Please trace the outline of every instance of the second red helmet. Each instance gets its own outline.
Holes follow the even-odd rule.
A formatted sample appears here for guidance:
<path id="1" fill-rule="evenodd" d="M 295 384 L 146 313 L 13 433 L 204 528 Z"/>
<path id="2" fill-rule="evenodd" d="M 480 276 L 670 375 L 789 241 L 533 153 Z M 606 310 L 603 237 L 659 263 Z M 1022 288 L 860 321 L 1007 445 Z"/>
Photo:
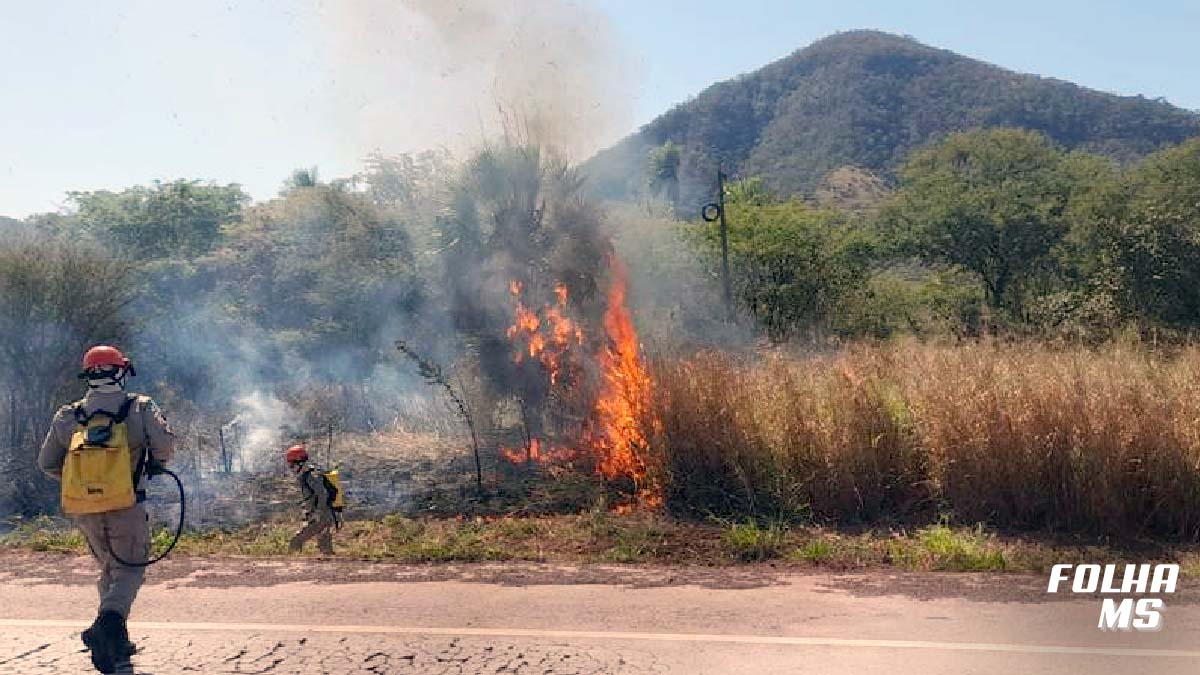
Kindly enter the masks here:
<path id="1" fill-rule="evenodd" d="M 131 365 L 129 359 L 124 356 L 120 350 L 115 347 L 107 345 L 97 345 L 88 350 L 84 355 L 82 365 L 84 370 L 106 367 L 118 367 L 127 368 Z"/>
<path id="2" fill-rule="evenodd" d="M 300 445 L 295 445 L 287 449 L 286 454 L 286 461 L 289 463 L 303 462 L 308 460 L 308 454 L 304 446 Z"/>

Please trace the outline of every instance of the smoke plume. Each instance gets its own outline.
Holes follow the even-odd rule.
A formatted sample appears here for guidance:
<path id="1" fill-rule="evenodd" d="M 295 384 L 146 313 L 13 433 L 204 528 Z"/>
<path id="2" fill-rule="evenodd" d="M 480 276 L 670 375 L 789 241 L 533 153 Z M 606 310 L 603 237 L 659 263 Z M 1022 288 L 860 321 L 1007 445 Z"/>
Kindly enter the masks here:
<path id="1" fill-rule="evenodd" d="M 598 150 L 626 130 L 631 119 L 629 69 L 624 67 L 614 32 L 605 16 L 585 4 L 544 0 L 480 0 L 449 2 L 442 0 L 349 0 L 332 5 L 326 23 L 334 27 L 333 93 L 357 137 L 350 140 L 355 147 L 376 148 L 386 153 L 407 152 L 441 145 L 460 152 L 500 133 L 517 134 L 523 139 L 553 146 L 577 159 Z"/>

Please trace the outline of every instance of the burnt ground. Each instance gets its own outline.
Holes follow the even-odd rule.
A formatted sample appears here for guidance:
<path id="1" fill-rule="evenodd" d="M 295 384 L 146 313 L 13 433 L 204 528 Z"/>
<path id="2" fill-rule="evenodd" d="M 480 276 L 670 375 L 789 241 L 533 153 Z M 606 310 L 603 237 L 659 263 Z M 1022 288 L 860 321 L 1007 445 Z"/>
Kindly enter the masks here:
<path id="1" fill-rule="evenodd" d="M 521 465 L 504 460 L 494 446 L 480 450 L 485 489 L 482 494 L 477 490 L 474 457 L 469 445 L 434 435 L 392 432 L 371 435 L 339 437 L 332 453 L 314 447 L 314 459 L 320 466 L 338 468 L 346 494 L 348 519 L 365 519 L 391 515 L 453 515 L 548 514 L 576 512 L 607 496 L 599 480 L 539 464 Z M 229 528 L 291 517 L 298 513 L 300 496 L 294 480 L 282 463 L 256 462 L 260 470 L 221 472 L 209 461 L 198 474 L 196 465 L 183 457 L 179 467 L 188 499 L 187 526 L 192 529 Z M 152 515 L 165 526 L 178 520 L 177 496 L 173 482 L 155 481 L 150 490 Z"/>

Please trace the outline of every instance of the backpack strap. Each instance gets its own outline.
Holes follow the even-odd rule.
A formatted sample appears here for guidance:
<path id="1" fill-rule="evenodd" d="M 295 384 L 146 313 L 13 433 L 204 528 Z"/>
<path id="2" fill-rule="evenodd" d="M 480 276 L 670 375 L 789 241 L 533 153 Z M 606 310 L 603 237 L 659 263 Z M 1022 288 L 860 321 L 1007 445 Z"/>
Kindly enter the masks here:
<path id="1" fill-rule="evenodd" d="M 302 496 L 305 501 L 308 499 L 309 495 L 316 496 L 316 494 L 309 484 L 308 478 L 315 471 L 315 467 L 309 465 L 303 470 L 301 474 L 305 479 L 301 481 L 302 491 Z"/>
<path id="2" fill-rule="evenodd" d="M 150 455 L 150 447 L 148 434 L 143 416 L 142 428 L 143 434 L 142 451 L 139 455 L 132 477 L 133 485 L 139 503 L 146 500 L 146 492 L 137 488 L 146 469 Z M 128 394 L 126 400 L 122 405 L 119 414 L 119 421 L 124 421 L 128 414 L 133 404 L 139 397 L 134 394 Z M 117 418 L 114 418 L 116 424 Z"/>
<path id="3" fill-rule="evenodd" d="M 116 415 L 112 417 L 114 424 L 122 423 L 126 419 L 133 404 L 138 398 L 138 396 L 134 394 L 127 394 L 126 400 L 124 401 Z"/>
<path id="4" fill-rule="evenodd" d="M 110 424 L 119 424 L 125 421 L 128 415 L 132 405 L 139 398 L 133 394 L 127 394 L 126 398 L 116 413 L 112 413 L 102 409 L 98 409 L 92 413 L 88 414 L 82 401 L 76 403 L 73 407 L 73 414 L 78 424 L 86 426 L 92 419 L 98 416 L 104 416 L 110 419 Z"/>

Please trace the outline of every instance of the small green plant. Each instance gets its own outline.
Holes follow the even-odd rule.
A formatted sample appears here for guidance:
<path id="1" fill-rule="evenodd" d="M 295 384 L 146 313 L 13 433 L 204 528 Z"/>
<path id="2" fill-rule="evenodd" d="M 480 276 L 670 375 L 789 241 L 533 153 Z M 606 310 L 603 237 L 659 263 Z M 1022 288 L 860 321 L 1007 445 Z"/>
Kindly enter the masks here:
<path id="1" fill-rule="evenodd" d="M 913 538 L 893 541 L 889 547 L 889 555 L 894 562 L 910 568 L 950 571 L 1002 571 L 1008 568 L 1008 561 L 1002 547 L 979 525 L 970 529 L 954 529 L 944 520 L 936 524 L 920 529 Z"/>
<path id="2" fill-rule="evenodd" d="M 488 544 L 483 538 L 484 530 L 482 526 L 470 525 L 461 525 L 438 529 L 426 528 L 426 537 L 416 542 L 418 559 L 429 561 L 475 561 L 508 559 L 509 557 L 502 549 Z"/>
<path id="3" fill-rule="evenodd" d="M 642 562 L 654 559 L 668 534 L 654 523 L 634 522 L 617 522 L 611 530 L 610 535 L 615 541 L 602 555 L 605 560 L 613 562 Z"/>
<path id="4" fill-rule="evenodd" d="M 835 556 L 835 548 L 832 542 L 824 539 L 815 539 L 792 551 L 789 555 L 789 559 L 809 562 L 815 564 L 820 564 L 832 560 Z"/>
<path id="5" fill-rule="evenodd" d="M 766 560 L 781 557 L 786 541 L 787 527 L 779 522 L 773 522 L 764 527 L 754 520 L 746 522 L 729 524 L 723 532 L 722 541 L 731 556 L 736 560 L 746 562 Z"/>

